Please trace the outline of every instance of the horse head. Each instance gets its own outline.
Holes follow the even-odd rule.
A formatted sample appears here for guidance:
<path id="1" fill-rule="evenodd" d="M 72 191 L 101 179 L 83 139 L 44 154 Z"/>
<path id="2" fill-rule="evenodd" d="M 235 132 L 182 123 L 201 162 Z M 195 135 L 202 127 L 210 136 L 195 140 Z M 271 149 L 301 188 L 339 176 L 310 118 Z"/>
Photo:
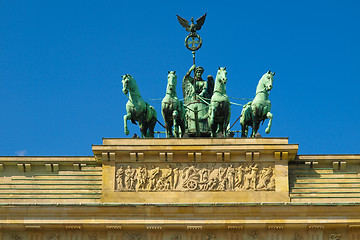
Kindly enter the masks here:
<path id="1" fill-rule="evenodd" d="M 127 74 L 126 74 L 122 76 L 121 75 L 122 79 L 123 88 L 122 90 L 124 94 L 127 94 L 129 90 L 129 82 L 132 78 L 131 75 Z"/>
<path id="2" fill-rule="evenodd" d="M 270 69 L 268 72 L 263 75 L 263 81 L 264 87 L 266 91 L 270 91 L 272 89 L 273 85 L 273 80 L 275 73 L 276 72 L 272 73 Z"/>
<path id="3" fill-rule="evenodd" d="M 218 71 L 217 72 L 216 78 L 217 80 L 215 81 L 218 81 L 223 84 L 226 84 L 227 82 L 227 74 L 226 67 L 219 67 Z"/>
<path id="4" fill-rule="evenodd" d="M 168 78 L 167 89 L 167 93 L 176 93 L 177 78 L 176 71 L 168 71 L 168 75 L 167 80 Z"/>

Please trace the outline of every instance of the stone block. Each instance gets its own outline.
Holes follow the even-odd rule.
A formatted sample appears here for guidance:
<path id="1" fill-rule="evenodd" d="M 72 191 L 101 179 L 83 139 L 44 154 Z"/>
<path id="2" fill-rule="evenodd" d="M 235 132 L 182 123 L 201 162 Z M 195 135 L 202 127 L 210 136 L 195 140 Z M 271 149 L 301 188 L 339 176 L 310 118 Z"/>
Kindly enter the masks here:
<path id="1" fill-rule="evenodd" d="M 130 153 L 130 161 L 137 161 L 137 153 Z"/>
<path id="2" fill-rule="evenodd" d="M 116 156 L 115 152 L 110 152 L 109 155 L 110 161 L 115 161 Z"/>
<path id="3" fill-rule="evenodd" d="M 282 154 L 281 159 L 284 160 L 289 160 L 289 152 L 282 152 Z"/>
<path id="4" fill-rule="evenodd" d="M 274 159 L 277 160 L 281 160 L 281 152 L 274 152 Z"/>
<path id="5" fill-rule="evenodd" d="M 21 164 L 17 164 L 18 171 L 21 172 L 25 172 L 25 168 L 24 164 L 20 163 Z"/>
<path id="6" fill-rule="evenodd" d="M 254 161 L 258 161 L 260 158 L 260 152 L 253 152 L 253 159 Z"/>
<path id="7" fill-rule="evenodd" d="M 160 152 L 159 155 L 160 161 L 166 161 L 166 153 Z"/>
<path id="8" fill-rule="evenodd" d="M 216 157 L 217 161 L 223 161 L 223 153 L 221 152 L 217 153 L 216 152 Z"/>
<path id="9" fill-rule="evenodd" d="M 106 152 L 102 152 L 102 158 L 101 156 L 102 161 L 108 161 L 109 159 L 109 154 Z"/>
<path id="10" fill-rule="evenodd" d="M 252 152 L 246 152 L 246 159 L 245 157 L 246 161 L 252 161 L 252 156 L 253 156 Z"/>
<path id="11" fill-rule="evenodd" d="M 346 162 L 345 161 L 341 161 L 340 164 L 340 170 L 346 170 Z"/>

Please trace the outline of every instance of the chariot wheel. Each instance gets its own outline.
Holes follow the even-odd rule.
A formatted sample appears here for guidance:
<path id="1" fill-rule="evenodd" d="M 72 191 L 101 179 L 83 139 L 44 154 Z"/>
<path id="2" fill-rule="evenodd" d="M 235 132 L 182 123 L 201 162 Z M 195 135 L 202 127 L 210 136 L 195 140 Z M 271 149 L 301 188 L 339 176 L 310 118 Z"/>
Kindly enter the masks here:
<path id="1" fill-rule="evenodd" d="M 197 188 L 198 184 L 197 182 L 193 180 L 189 180 L 187 184 L 187 188 L 190 190 L 195 190 Z"/>

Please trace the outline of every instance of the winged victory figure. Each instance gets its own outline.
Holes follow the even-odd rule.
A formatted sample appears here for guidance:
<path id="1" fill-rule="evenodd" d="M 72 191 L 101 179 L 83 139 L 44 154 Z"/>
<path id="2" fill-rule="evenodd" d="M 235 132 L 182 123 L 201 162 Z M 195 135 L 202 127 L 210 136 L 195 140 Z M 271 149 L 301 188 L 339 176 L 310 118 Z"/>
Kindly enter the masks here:
<path id="1" fill-rule="evenodd" d="M 198 30 L 200 30 L 205 21 L 205 20 L 207 13 L 205 13 L 205 14 L 196 20 L 196 24 L 194 23 L 194 19 L 192 16 L 191 20 L 191 24 L 188 23 L 190 22 L 183 18 L 178 15 L 177 16 L 178 20 L 181 25 L 182 26 L 189 32 L 194 33 Z"/>

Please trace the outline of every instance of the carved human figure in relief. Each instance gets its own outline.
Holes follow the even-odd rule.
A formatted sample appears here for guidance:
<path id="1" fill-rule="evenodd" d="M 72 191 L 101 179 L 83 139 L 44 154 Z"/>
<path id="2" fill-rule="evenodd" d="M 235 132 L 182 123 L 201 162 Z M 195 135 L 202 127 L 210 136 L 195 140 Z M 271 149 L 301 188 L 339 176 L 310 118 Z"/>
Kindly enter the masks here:
<path id="1" fill-rule="evenodd" d="M 183 169 L 182 177 L 184 180 L 182 186 L 184 188 L 190 190 L 195 190 L 198 186 L 200 178 L 199 168 L 198 170 L 196 167 L 196 165 L 192 165 L 189 167 L 187 167 Z"/>
<path id="2" fill-rule="evenodd" d="M 207 189 L 207 185 L 209 181 L 210 170 L 207 168 L 202 168 L 199 172 L 200 176 L 200 180 L 199 182 L 200 186 L 200 190 L 205 190 Z"/>
<path id="3" fill-rule="evenodd" d="M 258 168 L 257 164 L 252 165 L 254 166 L 250 166 L 251 171 L 250 176 L 251 177 L 250 184 L 250 188 L 253 190 L 257 189 L 256 188 L 257 178 Z"/>
<path id="4" fill-rule="evenodd" d="M 270 179 L 269 184 L 267 186 L 267 190 L 275 190 L 275 175 L 274 171 L 275 172 L 273 168 L 272 173 L 272 175 Z"/>
<path id="5" fill-rule="evenodd" d="M 179 173 L 179 168 L 174 168 L 173 171 L 174 175 L 173 180 L 174 178 L 173 185 L 173 189 L 177 189 L 176 188 L 178 184 L 179 178 L 180 171 Z"/>
<path id="6" fill-rule="evenodd" d="M 223 167 L 219 167 L 218 172 L 218 179 L 219 183 L 218 186 L 218 190 L 226 190 L 227 180 L 226 176 L 227 170 L 227 168 Z"/>
<path id="7" fill-rule="evenodd" d="M 240 190 L 243 186 L 244 182 L 243 177 L 244 179 L 244 169 L 242 165 L 240 165 L 236 170 L 235 183 L 235 187 L 239 188 Z"/>
<path id="8" fill-rule="evenodd" d="M 148 177 L 148 173 L 147 168 L 146 166 L 141 167 L 140 165 L 139 167 L 136 174 L 137 178 L 137 182 L 136 189 L 139 190 L 145 190 L 146 188 L 147 181 Z"/>
<path id="9" fill-rule="evenodd" d="M 149 182 L 148 189 L 150 190 L 154 190 L 156 186 L 157 175 L 160 173 L 160 168 L 153 165 L 151 170 L 150 171 L 149 178 Z"/>
<path id="10" fill-rule="evenodd" d="M 135 176 L 136 170 L 131 168 L 130 164 L 125 171 L 125 186 L 126 190 L 135 190 Z"/>
<path id="11" fill-rule="evenodd" d="M 117 190 L 123 190 L 124 188 L 124 172 L 125 172 L 123 168 L 123 166 L 120 166 L 116 173 L 116 178 Z"/>
<path id="12" fill-rule="evenodd" d="M 248 167 L 245 167 L 244 172 L 244 183 L 242 189 L 244 190 L 248 190 L 250 189 L 251 175 L 251 170 L 250 166 L 246 166 Z"/>
<path id="13" fill-rule="evenodd" d="M 227 176 L 226 174 L 228 186 L 228 190 L 234 190 L 235 172 L 236 174 L 235 169 L 231 163 L 227 169 Z"/>
<path id="14" fill-rule="evenodd" d="M 212 167 L 209 175 L 209 179 L 208 183 L 206 187 L 206 190 L 216 190 L 218 183 L 218 169 L 214 169 L 214 167 Z"/>
<path id="15" fill-rule="evenodd" d="M 171 166 L 169 164 L 167 167 L 167 170 L 164 171 L 163 175 L 158 181 L 156 185 L 156 189 L 159 190 L 170 190 L 172 189 L 173 181 L 173 170 Z"/>
<path id="16" fill-rule="evenodd" d="M 264 168 L 260 171 L 259 175 L 259 179 L 258 184 L 256 188 L 258 189 L 256 190 L 263 190 L 261 189 L 268 190 L 268 185 L 273 174 L 273 169 L 270 165 L 268 168 Z"/>

